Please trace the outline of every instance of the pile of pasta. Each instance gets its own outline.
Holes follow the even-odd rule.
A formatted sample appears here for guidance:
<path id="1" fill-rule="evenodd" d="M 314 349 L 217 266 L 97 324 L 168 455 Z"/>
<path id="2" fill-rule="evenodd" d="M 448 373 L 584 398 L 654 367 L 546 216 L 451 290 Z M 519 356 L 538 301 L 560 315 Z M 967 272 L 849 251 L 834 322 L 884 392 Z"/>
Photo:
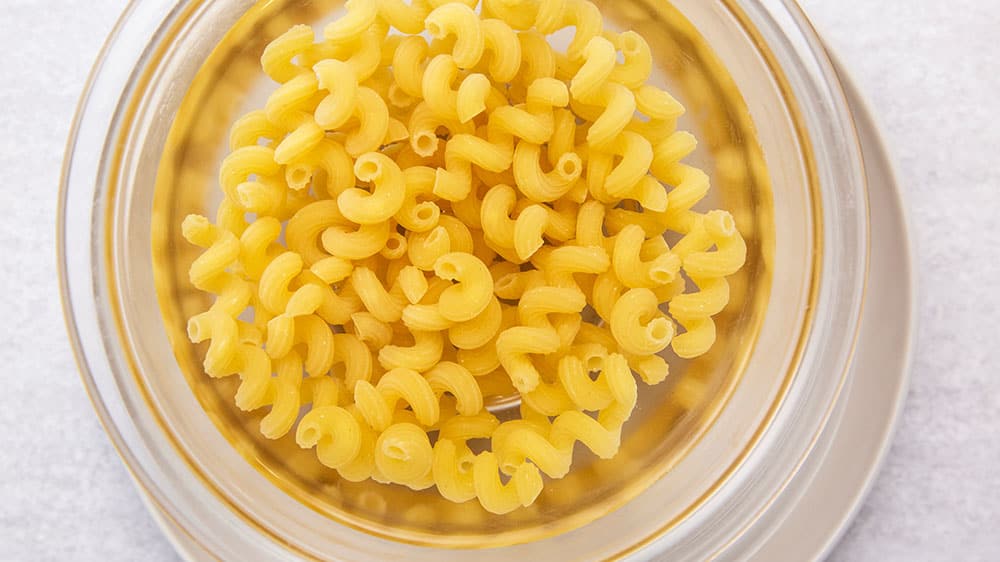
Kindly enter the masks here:
<path id="1" fill-rule="evenodd" d="M 696 148 L 693 135 L 675 128 L 684 108 L 666 92 L 648 83 L 653 63 L 648 45 L 637 33 L 605 31 L 599 10 L 586 0 L 390 0 L 348 0 L 346 15 L 325 27 L 319 40 L 309 26 L 295 26 L 267 46 L 262 57 L 263 70 L 280 85 L 263 107 L 237 120 L 219 178 L 224 195 L 215 222 L 192 214 L 181 225 L 186 239 L 205 249 L 189 269 L 192 284 L 216 297 L 210 309 L 189 319 L 188 334 L 193 343 L 208 342 L 203 368 L 210 377 L 239 376 L 236 404 L 243 410 L 271 407 L 259 425 L 266 438 L 278 438 L 295 429 L 295 440 L 348 481 L 374 480 L 420 490 L 435 486 L 442 497 L 457 503 L 477 499 L 486 510 L 500 514 L 534 503 L 547 478 L 566 476 L 577 442 L 604 459 L 617 454 L 623 425 L 637 404 L 637 377 L 650 386 L 668 377 L 665 349 L 685 359 L 704 354 L 715 341 L 715 316 L 730 299 L 726 278 L 742 266 L 747 250 L 729 212 L 692 210 L 710 188 L 707 174 L 680 161 Z M 486 407 L 500 400 L 520 400 L 520 412 L 502 422 Z M 572 34 L 565 52 L 552 48 L 548 37 L 565 28 Z"/>

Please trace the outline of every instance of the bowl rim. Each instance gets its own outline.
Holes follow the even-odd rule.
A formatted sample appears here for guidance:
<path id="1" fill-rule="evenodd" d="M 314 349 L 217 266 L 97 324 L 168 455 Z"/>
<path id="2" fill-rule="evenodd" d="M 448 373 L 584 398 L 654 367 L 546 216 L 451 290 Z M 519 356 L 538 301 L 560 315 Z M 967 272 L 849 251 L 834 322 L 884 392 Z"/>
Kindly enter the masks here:
<path id="1" fill-rule="evenodd" d="M 67 219 L 67 202 L 79 145 L 95 90 L 117 41 L 141 4 L 148 4 L 148 0 L 130 0 L 102 46 L 86 81 L 73 118 L 64 157 L 59 187 L 57 218 L 57 263 L 63 314 L 80 377 L 101 424 L 134 482 L 166 518 L 199 545 L 205 546 L 171 511 L 160 498 L 161 491 L 139 461 L 112 416 L 104 395 L 98 387 L 81 336 L 80 314 L 70 286 Z M 756 446 L 783 403 L 809 341 L 811 311 L 803 322 L 805 328 L 778 395 L 745 448 L 717 482 L 697 501 L 695 507 L 702 505 L 733 472 L 739 469 Z M 829 408 L 823 416 L 821 424 L 795 467 L 762 510 L 728 543 L 718 550 L 720 554 L 761 517 L 771 503 L 782 493 L 815 448 L 820 433 L 830 420 L 847 384 L 861 323 L 856 321 L 850 335 L 850 351 Z M 124 100 L 135 87 L 134 75 L 148 58 L 160 35 L 177 17 L 195 6 L 182 0 L 161 0 L 161 4 L 174 5 L 160 22 L 156 35 L 148 37 L 143 50 L 128 73 L 124 82 L 112 84 Z M 739 21 L 744 30 L 755 39 L 775 77 L 782 77 L 783 73 L 768 45 L 740 7 L 741 0 L 720 0 Z M 280 537 L 217 491 L 204 475 L 199 473 L 198 478 L 240 518 L 273 539 Z M 799 29 L 818 41 L 818 34 L 796 0 L 775 0 L 790 11 L 803 27 Z M 626 557 L 656 543 L 670 529 L 676 525 L 676 520 L 655 531 L 644 540 L 619 551 L 616 556 Z M 115 135 L 125 104 L 116 103 L 103 137 L 106 142 Z M 864 281 L 856 317 L 860 318 L 867 292 L 868 261 L 870 249 L 865 235 L 863 275 Z M 833 70 L 826 78 L 843 110 L 847 108 L 843 85 Z M 815 54 L 824 66 L 831 64 L 828 53 L 823 48 Z M 860 145 L 854 120 L 848 122 L 855 129 L 851 144 L 860 154 Z M 300 555 L 311 557 L 310 553 L 289 542 L 280 541 Z M 868 229 L 867 185 L 863 183 L 865 224 Z M 809 290 L 811 304 L 816 302 L 818 281 Z M 786 99 L 795 100 L 786 83 L 782 88 Z M 820 197 L 814 193 L 814 205 L 823 206 Z M 799 115 L 794 122 L 802 129 L 802 119 Z M 812 150 L 806 141 L 804 149 L 812 156 Z M 799 137 L 805 137 L 809 132 L 799 130 Z M 816 224 L 814 230 L 822 232 L 822 224 Z M 107 157 L 106 151 L 100 150 L 101 160 Z M 94 164 L 99 172 L 103 170 L 103 165 Z M 85 326 L 100 331 L 96 321 L 94 326 Z M 798 111 L 797 105 L 791 104 L 790 110 Z M 760 0 L 744 0 L 758 4 Z"/>

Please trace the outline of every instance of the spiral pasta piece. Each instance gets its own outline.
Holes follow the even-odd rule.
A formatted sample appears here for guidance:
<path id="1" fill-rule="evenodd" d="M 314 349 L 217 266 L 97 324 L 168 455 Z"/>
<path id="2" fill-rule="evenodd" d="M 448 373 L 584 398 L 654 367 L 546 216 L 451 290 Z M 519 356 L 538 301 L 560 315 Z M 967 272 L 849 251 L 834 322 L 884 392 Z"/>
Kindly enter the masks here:
<path id="1" fill-rule="evenodd" d="M 376 21 L 378 14 L 378 6 L 370 0 L 346 0 L 345 5 L 347 15 L 332 22 L 323 29 L 323 35 L 326 40 L 336 45 L 352 42 L 360 38 Z"/>
<path id="2" fill-rule="evenodd" d="M 398 402 L 403 401 L 409 405 L 420 424 L 431 427 L 438 422 L 440 411 L 438 398 L 429 382 L 415 370 L 404 368 L 395 368 L 384 374 L 375 386 L 365 381 L 358 381 L 355 386 L 355 402 L 368 425 L 378 431 L 382 431 L 392 423 L 393 414 Z"/>
<path id="3" fill-rule="evenodd" d="M 551 171 L 545 173 L 541 168 L 541 146 L 521 140 L 517 145 L 514 151 L 512 162 L 515 180 L 518 188 L 524 195 L 533 201 L 540 202 L 550 202 L 564 196 L 573 188 L 575 183 L 581 176 L 583 169 L 582 160 L 572 151 L 561 156 Z"/>
<path id="4" fill-rule="evenodd" d="M 485 310 L 493 300 L 493 281 L 488 269 L 482 262 L 470 254 L 458 252 L 452 252 L 437 259 L 434 264 L 434 272 L 439 278 L 457 283 L 441 293 L 438 302 L 438 308 L 442 316 L 454 322 L 461 322 L 473 319 Z"/>
<path id="5" fill-rule="evenodd" d="M 519 40 L 517 35 L 510 25 L 499 19 L 490 18 L 481 21 L 484 45 L 484 53 L 489 53 L 490 57 L 488 72 L 493 81 L 500 83 L 510 82 L 517 74 L 521 64 L 522 57 Z"/>
<path id="6" fill-rule="evenodd" d="M 314 113 L 316 124 L 324 130 L 336 130 L 347 122 L 355 113 L 358 104 L 359 88 L 358 79 L 350 65 L 342 61 L 334 59 L 327 59 L 317 63 L 313 68 L 317 78 L 317 84 L 319 88 L 330 92 L 317 106 Z"/>
<path id="7" fill-rule="evenodd" d="M 245 114 L 236 121 L 231 128 L 229 146 L 231 151 L 250 146 L 256 146 L 263 139 L 268 145 L 273 143 L 284 134 L 283 130 L 269 121 L 264 110 L 258 109 Z"/>
<path id="8" fill-rule="evenodd" d="M 508 136 L 497 139 L 487 139 L 467 134 L 459 134 L 454 136 L 447 142 L 445 150 L 445 168 L 437 168 L 434 190 L 434 194 L 451 202 L 467 198 L 472 189 L 472 165 L 491 171 L 502 171 L 509 167 L 514 156 L 512 141 Z"/>
<path id="9" fill-rule="evenodd" d="M 407 2 L 400 0 L 377 0 L 376 4 L 379 16 L 391 26 L 406 34 L 420 34 L 424 29 L 424 22 L 430 10 L 429 4 L 424 0 L 414 0 Z"/>
<path id="10" fill-rule="evenodd" d="M 630 289 L 618 299 L 611 311 L 609 322 L 613 334 L 620 347 L 631 354 L 642 355 L 654 354 L 663 350 L 670 342 L 674 333 L 674 327 L 670 320 L 661 316 L 658 310 L 658 303 L 654 293 L 648 289 Z"/>
<path id="11" fill-rule="evenodd" d="M 477 497 L 484 508 L 488 511 L 498 514 L 508 513 L 518 508 L 531 505 L 540 493 L 543 485 L 539 471 L 533 463 L 523 463 L 517 466 L 508 482 L 504 484 L 499 475 L 499 464 L 492 452 L 484 452 L 477 456 L 473 466 L 473 483 Z"/>
<path id="12" fill-rule="evenodd" d="M 452 52 L 452 56 L 455 63 L 459 68 L 466 69 L 472 68 L 477 65 L 481 58 L 485 47 L 485 39 L 480 18 L 470 7 L 460 3 L 445 3 L 434 9 L 426 18 L 424 24 L 430 36 L 439 39 L 444 39 L 449 36 L 455 36 L 456 40 Z"/>
<path id="13" fill-rule="evenodd" d="M 314 34 L 312 28 L 306 25 L 296 25 L 269 43 L 265 48 L 261 58 L 261 65 L 264 72 L 276 82 L 284 83 L 306 70 L 294 62 L 295 58 L 309 50 L 313 46 Z"/>
<path id="14" fill-rule="evenodd" d="M 484 198 L 480 218 L 485 238 L 492 248 L 514 263 L 520 263 L 528 260 L 544 243 L 542 236 L 548 224 L 548 215 L 542 205 L 531 205 L 519 213 L 516 219 L 509 218 L 518 198 L 513 188 L 506 185 L 497 185 L 490 190 Z"/>
<path id="15" fill-rule="evenodd" d="M 300 389 L 302 384 L 302 362 L 297 353 L 291 352 L 284 356 L 276 362 L 277 375 L 272 379 L 272 391 L 273 397 L 271 411 L 260 421 L 260 431 L 267 438 L 276 439 L 286 434 L 296 421 L 301 403 Z"/>
<path id="16" fill-rule="evenodd" d="M 556 416 L 567 410 L 599 411 L 616 402 L 629 388 L 636 386 L 627 362 L 623 365 L 608 357 L 608 351 L 602 346 L 592 344 L 598 351 L 588 356 L 582 351 L 565 355 L 558 362 L 557 379 L 555 383 L 543 383 L 534 391 L 525 395 L 524 399 L 530 407 L 544 415 Z M 592 379 L 589 373 L 599 369 L 597 378 Z"/>
<path id="17" fill-rule="evenodd" d="M 426 371 L 440 362 L 443 351 L 443 337 L 439 331 L 418 331 L 411 331 L 415 341 L 412 346 L 389 345 L 384 347 L 379 351 L 378 358 L 379 362 L 385 369 L 389 370 L 400 367 L 406 366 L 418 371 Z"/>
<path id="18" fill-rule="evenodd" d="M 342 214 L 348 219 L 362 225 L 378 224 L 384 223 L 401 209 L 406 195 L 406 187 L 403 173 L 395 162 L 383 154 L 375 152 L 369 152 L 358 157 L 354 165 L 355 174 L 360 181 L 373 183 L 374 187 L 370 193 L 357 188 L 348 189 L 339 195 L 337 201 Z"/>
<path id="19" fill-rule="evenodd" d="M 636 225 L 628 225 L 616 236 L 613 254 L 613 266 L 615 273 L 625 286 L 632 288 L 652 288 L 667 285 L 672 282 L 680 270 L 681 260 L 674 254 L 667 249 L 650 261 L 642 261 L 640 253 L 641 249 L 646 240 L 642 228 Z"/>

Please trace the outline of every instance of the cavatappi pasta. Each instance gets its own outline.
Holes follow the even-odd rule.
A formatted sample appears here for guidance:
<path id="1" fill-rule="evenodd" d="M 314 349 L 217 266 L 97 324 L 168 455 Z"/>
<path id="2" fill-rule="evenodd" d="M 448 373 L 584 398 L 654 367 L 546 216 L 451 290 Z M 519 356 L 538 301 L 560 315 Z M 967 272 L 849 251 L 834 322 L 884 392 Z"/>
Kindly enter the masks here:
<path id="1" fill-rule="evenodd" d="M 567 475 L 577 442 L 601 458 L 613 457 L 638 397 L 637 380 L 656 385 L 670 373 L 664 351 L 687 359 L 707 353 L 717 336 L 713 319 L 729 302 L 728 278 L 743 266 L 747 249 L 730 213 L 694 209 L 710 188 L 707 174 L 681 161 L 697 146 L 692 134 L 674 128 L 684 109 L 670 94 L 648 83 L 653 65 L 649 47 L 638 33 L 605 30 L 598 9 L 586 0 L 347 0 L 347 14 L 316 34 L 307 26 L 295 26 L 265 48 L 262 69 L 279 84 L 265 105 L 235 122 L 219 179 L 224 198 L 214 222 L 192 214 L 182 224 L 184 238 L 205 250 L 189 269 L 192 285 L 216 297 L 213 305 L 187 322 L 191 342 L 206 342 L 204 368 L 209 377 L 240 376 L 236 402 L 244 410 L 269 408 L 259 427 L 268 439 L 291 434 L 302 448 L 314 448 L 320 461 L 349 481 L 368 480 L 436 491 L 455 503 L 476 500 L 489 512 L 506 513 L 534 502 L 547 479 Z M 489 409 L 492 398 L 520 398 L 520 416 L 502 422 Z M 546 37 L 571 28 L 567 52 L 556 52 Z"/>

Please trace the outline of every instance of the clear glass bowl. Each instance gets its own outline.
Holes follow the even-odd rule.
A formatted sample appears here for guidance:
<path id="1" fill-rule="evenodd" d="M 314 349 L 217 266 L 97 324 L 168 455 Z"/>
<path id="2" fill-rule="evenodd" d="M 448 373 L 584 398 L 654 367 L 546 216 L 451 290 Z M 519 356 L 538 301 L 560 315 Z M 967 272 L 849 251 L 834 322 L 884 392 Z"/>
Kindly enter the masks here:
<path id="1" fill-rule="evenodd" d="M 189 212 L 211 213 L 217 203 L 216 174 L 226 148 L 228 126 L 238 114 L 261 103 L 269 87 L 256 62 L 264 43 L 291 25 L 329 20 L 341 8 L 336 0 L 138 0 L 131 3 L 102 52 L 80 106 L 66 158 L 59 217 L 60 268 L 67 319 L 83 377 L 105 427 L 137 481 L 161 512 L 205 550 L 221 558 L 475 560 L 555 557 L 559 560 L 668 557 L 672 560 L 738 559 L 781 521 L 776 500 L 797 492 L 787 485 L 804 461 L 817 458 L 816 437 L 837 413 L 837 399 L 850 378 L 850 364 L 865 290 L 867 258 L 867 195 L 857 137 L 839 83 L 819 40 L 794 2 L 779 0 L 598 1 L 612 28 L 640 30 L 653 47 L 657 78 L 690 109 L 682 124 L 703 142 L 692 159 L 713 178 L 713 196 L 705 205 L 730 209 L 750 248 L 747 266 L 732 282 L 733 300 L 719 318 L 719 343 L 709 356 L 687 363 L 672 360 L 672 378 L 661 387 L 642 389 L 639 409 L 627 425 L 620 456 L 605 462 L 580 453 L 569 478 L 548 484 L 536 506 L 498 518 L 471 504 L 456 506 L 434 496 L 390 486 L 343 483 L 289 438 L 269 442 L 256 431 L 259 416 L 244 414 L 232 405 L 233 384 L 208 379 L 200 370 L 201 350 L 184 337 L 185 318 L 208 305 L 187 281 L 187 267 L 197 254 L 179 236 L 181 219 Z"/>

